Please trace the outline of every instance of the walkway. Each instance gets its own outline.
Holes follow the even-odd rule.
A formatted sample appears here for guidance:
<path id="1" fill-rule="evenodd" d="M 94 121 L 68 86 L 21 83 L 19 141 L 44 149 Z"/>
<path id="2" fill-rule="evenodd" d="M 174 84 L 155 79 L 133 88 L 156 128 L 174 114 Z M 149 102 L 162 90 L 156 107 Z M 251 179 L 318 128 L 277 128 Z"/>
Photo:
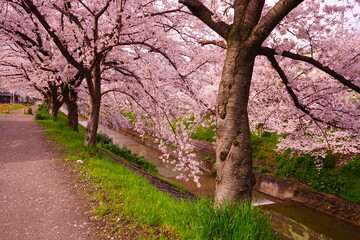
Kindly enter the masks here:
<path id="1" fill-rule="evenodd" d="M 73 186 L 71 179 L 56 161 L 60 158 L 51 143 L 45 140 L 41 127 L 34 120 L 34 115 L 24 115 L 21 109 L 8 114 L 0 114 L 0 233 L 0 239 L 8 240 L 37 239 L 51 240 L 88 239 L 94 239 L 94 232 L 86 214 L 87 210 L 83 201 Z"/>

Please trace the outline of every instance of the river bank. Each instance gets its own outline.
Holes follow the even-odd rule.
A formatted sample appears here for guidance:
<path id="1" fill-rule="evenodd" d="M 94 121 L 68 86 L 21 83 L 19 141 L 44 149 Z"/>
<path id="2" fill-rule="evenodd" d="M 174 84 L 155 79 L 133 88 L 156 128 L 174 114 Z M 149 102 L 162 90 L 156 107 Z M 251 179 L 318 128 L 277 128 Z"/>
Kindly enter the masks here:
<path id="1" fill-rule="evenodd" d="M 359 215 L 359 206 L 334 196 L 316 192 L 310 189 L 304 184 L 294 181 L 287 180 L 264 175 L 257 175 L 258 180 L 255 189 L 263 193 L 262 198 L 269 198 L 272 200 L 265 200 L 266 205 L 262 208 L 269 209 L 274 217 L 273 225 L 278 228 L 283 232 L 287 232 L 287 236 L 293 239 L 308 239 L 304 236 L 311 236 L 311 239 L 322 239 L 326 236 L 329 236 L 324 239 L 333 239 L 343 240 L 345 235 L 349 239 L 360 239 L 360 229 L 357 223 Z M 156 148 L 157 146 L 151 140 L 138 138 L 135 133 L 128 130 L 121 131 L 122 135 L 116 132 L 102 127 L 101 130 L 110 136 L 115 138 L 114 142 L 117 142 L 120 146 L 125 145 L 136 153 L 141 155 L 145 155 L 148 160 L 157 164 L 160 172 L 169 178 L 176 181 L 175 174 L 169 166 L 165 166 L 158 158 L 160 154 Z M 191 192 L 195 192 L 200 195 L 212 196 L 215 185 L 214 177 L 210 173 L 211 164 L 205 162 L 202 166 L 205 174 L 201 175 L 200 180 L 202 184 L 201 189 L 197 188 L 195 184 L 181 180 L 176 180 Z M 305 212 L 313 217 L 312 222 L 301 214 Z M 290 228 L 296 230 L 288 232 Z M 280 222 L 274 219 L 281 219 Z M 336 227 L 341 225 L 341 229 Z"/>
<path id="2" fill-rule="evenodd" d="M 290 200 L 307 205 L 308 206 L 321 211 L 325 213 L 349 222 L 358 226 L 360 226 L 360 205 L 345 200 L 333 195 L 314 191 L 303 183 L 285 179 L 273 177 L 268 175 L 256 174 L 257 183 L 254 187 L 255 190 L 275 198 L 287 201 Z M 193 139 L 192 143 L 194 146 L 194 152 L 201 156 L 208 156 L 212 158 L 215 156 L 214 144 Z M 159 151 L 156 144 L 149 139 L 140 138 L 137 133 L 128 129 L 120 129 L 119 132 L 134 139 L 139 143 L 146 145 L 157 151 Z M 201 169 L 205 172 L 210 174 L 212 169 L 213 163 L 199 158 L 198 159 L 201 163 Z M 210 183 L 211 186 L 206 186 L 207 189 L 200 190 L 205 194 L 209 191 L 213 191 L 214 187 L 214 183 Z M 209 178 L 205 177 L 207 182 L 209 182 Z M 190 189 L 194 192 L 194 187 Z"/>
<path id="3" fill-rule="evenodd" d="M 255 239 L 272 240 L 278 238 L 270 227 L 269 220 L 260 210 L 247 203 L 236 205 L 237 210 L 231 207 L 227 207 L 214 210 L 212 199 L 180 200 L 172 197 L 168 194 L 154 188 L 146 179 L 114 161 L 105 155 L 96 147 L 84 147 L 85 130 L 81 127 L 78 133 L 73 131 L 66 126 L 66 117 L 59 113 L 58 121 L 53 121 L 48 115 L 38 121 L 45 129 L 51 139 L 64 148 L 66 163 L 69 167 L 78 177 L 85 190 L 89 200 L 89 206 L 93 207 L 92 216 L 101 221 L 103 237 L 114 239 L 201 239 L 205 240 L 212 239 Z M 44 117 L 46 110 L 42 108 Z"/>

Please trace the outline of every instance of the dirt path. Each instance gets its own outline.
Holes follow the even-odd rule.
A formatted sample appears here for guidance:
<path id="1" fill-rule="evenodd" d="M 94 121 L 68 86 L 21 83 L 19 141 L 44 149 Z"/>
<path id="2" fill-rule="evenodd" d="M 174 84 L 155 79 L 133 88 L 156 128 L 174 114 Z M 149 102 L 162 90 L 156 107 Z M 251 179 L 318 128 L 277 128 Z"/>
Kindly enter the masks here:
<path id="1" fill-rule="evenodd" d="M 59 157 L 54 153 L 56 152 L 46 140 L 40 126 L 34 120 L 34 115 L 24 115 L 20 109 L 9 114 L 0 114 L 0 239 L 4 240 L 41 239 L 63 240 L 94 239 L 94 232 L 86 214 L 87 210 L 83 200 L 72 186 L 71 180 L 56 162 Z"/>

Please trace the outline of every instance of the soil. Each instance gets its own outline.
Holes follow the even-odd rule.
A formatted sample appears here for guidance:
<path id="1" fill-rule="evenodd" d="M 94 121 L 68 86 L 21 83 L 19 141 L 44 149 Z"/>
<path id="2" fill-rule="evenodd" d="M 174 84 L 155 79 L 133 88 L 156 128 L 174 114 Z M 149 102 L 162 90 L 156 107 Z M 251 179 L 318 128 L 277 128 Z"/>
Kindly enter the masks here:
<path id="1" fill-rule="evenodd" d="M 0 114 L 0 239 L 6 240 L 14 239 L 18 240 L 41 239 L 65 240 L 72 239 L 95 239 L 96 232 L 94 224 L 89 220 L 88 207 L 83 196 L 79 192 L 74 185 L 74 180 L 61 165 L 56 162 L 61 159 L 61 155 L 55 145 L 45 139 L 45 135 L 41 128 L 34 120 L 34 115 L 24 115 L 23 110 L 19 109 L 8 114 Z"/>

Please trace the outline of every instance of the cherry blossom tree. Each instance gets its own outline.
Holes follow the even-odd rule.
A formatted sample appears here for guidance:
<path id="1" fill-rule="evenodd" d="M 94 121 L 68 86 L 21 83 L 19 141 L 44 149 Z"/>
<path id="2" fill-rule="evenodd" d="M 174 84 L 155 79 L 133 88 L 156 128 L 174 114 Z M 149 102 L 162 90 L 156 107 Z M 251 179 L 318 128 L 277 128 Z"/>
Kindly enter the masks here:
<path id="1" fill-rule="evenodd" d="M 147 135 L 155 138 L 160 148 L 164 153 L 163 160 L 168 161 L 169 153 L 176 156 L 178 160 L 173 162 L 175 170 L 183 172 L 180 177 L 193 180 L 198 183 L 199 166 L 192 151 L 192 146 L 189 140 L 190 129 L 183 123 L 197 114 L 195 122 L 203 118 L 213 111 L 213 106 L 209 99 L 213 97 L 213 92 L 208 93 L 204 92 L 202 86 L 209 85 L 216 81 L 211 71 L 212 65 L 209 61 L 213 54 L 208 54 L 206 58 L 194 56 L 197 52 L 189 51 L 193 44 L 189 44 L 189 48 L 182 49 L 181 53 L 185 58 L 175 62 L 163 57 L 168 49 L 163 48 L 161 53 L 156 54 L 152 52 L 142 53 L 140 58 L 132 62 L 130 66 L 123 65 L 119 70 L 127 74 L 121 78 L 120 83 L 110 78 L 118 78 L 116 74 L 103 74 L 110 84 L 104 84 L 103 113 L 101 119 L 103 124 L 115 128 L 132 128 L 143 136 Z M 125 115 L 129 113 L 135 117 L 130 124 L 128 119 Z M 176 148 L 167 147 L 167 144 L 175 144 Z M 108 69 L 112 72 L 116 69 Z"/>
<path id="2" fill-rule="evenodd" d="M 352 114 L 351 122 L 338 122 L 337 114 L 326 114 L 325 107 L 326 99 L 322 98 L 326 92 L 323 84 L 327 84 L 329 78 L 335 79 L 339 83 L 334 83 L 335 87 L 330 90 L 332 94 L 341 97 L 341 102 L 349 101 L 350 97 L 359 93 L 359 81 L 356 70 L 352 72 L 344 72 L 341 68 L 345 66 L 338 59 L 344 59 L 350 70 L 356 69 L 354 62 L 358 62 L 358 49 L 349 56 L 342 56 L 342 52 L 331 49 L 323 50 L 333 45 L 322 46 L 323 39 L 339 40 L 335 37 L 336 33 L 332 28 L 338 28 L 341 21 L 337 17 L 344 19 L 344 12 L 360 2 L 352 1 L 345 5 L 340 6 L 335 3 L 312 2 L 303 0 L 289 1 L 284 0 L 268 2 L 261 0 L 237 0 L 228 2 L 218 1 L 180 0 L 179 2 L 187 6 L 191 13 L 218 34 L 223 39 L 204 39 L 203 44 L 215 44 L 226 49 L 226 55 L 216 104 L 217 128 L 216 159 L 217 172 L 216 189 L 216 203 L 221 205 L 228 201 L 244 200 L 250 198 L 252 187 L 255 182 L 252 168 L 250 131 L 248 106 L 254 70 L 256 63 L 264 64 L 264 58 L 259 56 L 266 56 L 273 68 L 278 74 L 293 104 L 302 112 L 302 117 L 297 111 L 297 120 L 290 125 L 307 127 L 298 123 L 305 119 L 319 126 L 323 124 L 355 131 L 352 137 L 358 139 L 358 118 L 353 118 L 359 115 L 358 110 Z M 324 80 L 312 80 L 312 91 L 318 96 L 313 98 L 305 83 L 300 86 L 297 80 L 306 80 L 319 71 L 327 75 Z M 293 67 L 291 77 L 282 69 L 290 63 Z M 273 102 L 282 101 L 277 96 L 273 96 Z M 349 89 L 350 93 L 344 95 L 344 86 Z M 358 107 L 358 96 L 352 99 Z M 305 68 L 318 68 L 313 73 Z M 279 118 L 276 124 L 280 125 L 284 118 Z M 305 93 L 301 97 L 301 102 L 297 92 Z M 334 111 L 340 113 L 339 108 L 332 107 Z M 280 59 L 284 62 L 285 66 L 279 64 Z M 275 106 L 270 100 L 266 104 Z M 353 41 L 359 40 L 355 35 Z M 338 92 L 341 84 L 342 92 Z M 323 86 L 315 88 L 316 84 Z M 262 111 L 256 115 L 263 115 Z M 301 64 L 294 65 L 295 61 Z M 335 104 L 334 100 L 330 106 Z M 324 57 L 328 53 L 328 58 Z M 318 90 L 322 91 L 319 95 Z"/>
<path id="3" fill-rule="evenodd" d="M 165 55 L 160 49 L 159 43 L 163 43 L 165 38 L 158 34 L 158 29 L 163 29 L 163 23 L 157 28 L 158 22 L 148 20 L 155 17 L 178 11 L 178 9 L 169 10 L 160 12 L 156 2 L 141 1 L 132 3 L 125 1 L 112 1 L 114 0 L 91 2 L 93 1 L 68 1 L 61 5 L 54 1 L 38 1 L 24 0 L 22 1 L 7 1 L 23 7 L 26 13 L 31 17 L 36 19 L 46 32 L 54 44 L 65 58 L 68 64 L 75 68 L 86 81 L 87 85 L 87 90 L 90 96 L 90 111 L 85 142 L 86 146 L 95 144 L 96 135 L 100 109 L 101 97 L 102 74 L 108 68 L 112 66 L 118 69 L 123 62 L 119 57 L 114 61 L 107 61 L 108 56 L 114 51 L 128 56 L 134 46 L 142 47 L 142 50 L 138 50 L 138 53 L 150 51 L 161 53 L 164 58 L 170 59 L 170 54 Z"/>
<path id="4" fill-rule="evenodd" d="M 207 0 L 180 0 L 178 4 L 173 0 L 109 1 L 71 1 L 7 0 L 8 5 L 22 7 L 24 15 L 36 20 L 45 39 L 50 40 L 48 44 L 58 56 L 54 64 L 59 64 L 73 73 L 66 75 L 66 79 L 85 79 L 87 91 L 90 97 L 90 116 L 87 131 L 86 144 L 94 144 L 99 120 L 100 104 L 103 98 L 103 110 L 102 120 L 118 127 L 126 123 L 127 118 L 118 112 L 131 111 L 138 120 L 131 125 L 141 133 L 153 135 L 165 150 L 165 142 L 175 143 L 178 147 L 175 151 L 179 158 L 178 168 L 188 172 L 197 181 L 198 168 L 193 156 L 184 154 L 192 151 L 189 142 L 189 128 L 181 119 L 194 117 L 198 120 L 210 115 L 216 115 L 216 155 L 217 176 L 216 201 L 219 206 L 228 201 L 244 200 L 250 198 L 254 179 L 252 168 L 250 130 L 260 126 L 265 130 L 276 131 L 286 137 L 279 146 L 280 150 L 289 147 L 321 155 L 328 149 L 341 152 L 359 152 L 359 74 L 358 29 L 345 26 L 351 13 L 353 19 L 358 19 L 356 12 L 359 1 L 331 2 L 298 0 L 294 1 L 237 0 L 233 1 Z M 347 45 L 341 44 L 346 39 Z"/>
<path id="5" fill-rule="evenodd" d="M 33 54 L 26 50 L 26 47 L 19 40 L 16 44 L 12 42 L 7 45 L 4 44 L 2 54 L 1 52 L 2 58 L 0 63 L 4 70 L 0 76 L 5 85 L 12 88 L 25 89 L 31 86 L 39 92 L 43 97 L 46 103 L 48 112 L 55 118 L 63 102 L 62 98 L 59 92 L 59 87 L 53 75 L 53 71 L 47 68 L 44 74 L 44 70 L 40 70 L 40 66 L 36 65 Z M 5 43 L 7 38 L 3 36 L 2 39 Z M 41 81 L 36 75 L 41 74 Z M 9 36 L 9 31 L 6 31 L 7 37 Z M 2 30 L 6 30 L 2 24 Z"/>
<path id="6" fill-rule="evenodd" d="M 75 73 L 74 69 L 68 67 L 64 58 L 56 48 L 51 47 L 50 42 L 46 40 L 46 32 L 39 29 L 38 23 L 32 18 L 20 24 L 12 19 L 20 19 L 24 18 L 23 8 L 13 4 L 11 11 L 8 9 L 8 5 L 4 4 L 2 14 L 3 19 L 8 19 L 11 14 L 10 20 L 2 21 L 0 26 L 3 42 L 4 40 L 2 64 L 13 70 L 11 76 L 16 76 L 19 81 L 24 85 L 30 85 L 43 95 L 48 110 L 51 115 L 56 118 L 58 111 L 65 101 L 68 111 L 68 119 L 67 123 L 72 129 L 77 130 L 78 124 L 76 97 L 76 87 L 81 81 L 79 73 L 72 77 Z"/>

